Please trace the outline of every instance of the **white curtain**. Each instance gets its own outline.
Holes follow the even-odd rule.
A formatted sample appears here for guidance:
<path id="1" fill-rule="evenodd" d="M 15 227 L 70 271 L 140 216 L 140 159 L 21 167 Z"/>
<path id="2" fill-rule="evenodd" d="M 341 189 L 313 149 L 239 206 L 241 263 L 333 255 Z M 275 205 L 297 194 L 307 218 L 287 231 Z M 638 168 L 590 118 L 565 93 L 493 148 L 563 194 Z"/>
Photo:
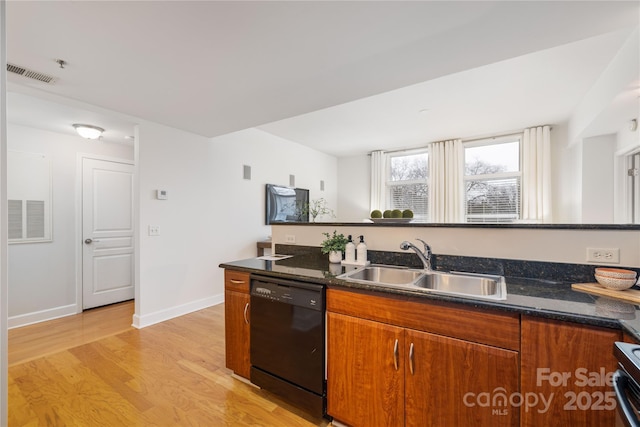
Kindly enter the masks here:
<path id="1" fill-rule="evenodd" d="M 459 223 L 464 221 L 464 190 L 463 186 L 464 164 L 464 156 L 461 139 L 431 143 L 429 155 L 429 214 L 431 222 Z"/>
<path id="2" fill-rule="evenodd" d="M 523 139 L 522 195 L 522 217 L 523 221 L 546 223 L 552 222 L 551 203 L 550 150 L 550 126 L 542 126 L 524 130 Z"/>
<path id="3" fill-rule="evenodd" d="M 370 186 L 371 184 L 370 193 L 370 211 L 384 209 L 385 201 L 386 158 L 386 154 L 382 151 L 373 151 L 371 154 L 371 175 Z"/>

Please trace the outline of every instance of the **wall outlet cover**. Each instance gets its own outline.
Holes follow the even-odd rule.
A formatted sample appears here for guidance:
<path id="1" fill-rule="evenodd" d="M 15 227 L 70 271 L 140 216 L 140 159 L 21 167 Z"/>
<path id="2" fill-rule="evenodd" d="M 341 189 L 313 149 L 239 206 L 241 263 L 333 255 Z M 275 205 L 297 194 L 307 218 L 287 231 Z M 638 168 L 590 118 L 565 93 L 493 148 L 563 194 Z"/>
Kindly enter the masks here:
<path id="1" fill-rule="evenodd" d="M 589 262 L 599 263 L 616 264 L 620 263 L 620 248 L 587 248 L 586 261 Z"/>

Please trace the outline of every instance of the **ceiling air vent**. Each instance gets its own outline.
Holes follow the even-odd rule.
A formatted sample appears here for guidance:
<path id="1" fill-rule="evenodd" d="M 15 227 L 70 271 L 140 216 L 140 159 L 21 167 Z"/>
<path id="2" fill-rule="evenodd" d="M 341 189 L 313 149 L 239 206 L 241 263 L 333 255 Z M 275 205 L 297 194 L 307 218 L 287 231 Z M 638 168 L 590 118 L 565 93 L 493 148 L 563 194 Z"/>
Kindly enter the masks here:
<path id="1" fill-rule="evenodd" d="M 27 69 L 13 64 L 7 63 L 7 71 L 16 74 L 20 75 L 24 77 L 40 81 L 46 83 L 55 83 L 55 78 L 46 74 Z"/>

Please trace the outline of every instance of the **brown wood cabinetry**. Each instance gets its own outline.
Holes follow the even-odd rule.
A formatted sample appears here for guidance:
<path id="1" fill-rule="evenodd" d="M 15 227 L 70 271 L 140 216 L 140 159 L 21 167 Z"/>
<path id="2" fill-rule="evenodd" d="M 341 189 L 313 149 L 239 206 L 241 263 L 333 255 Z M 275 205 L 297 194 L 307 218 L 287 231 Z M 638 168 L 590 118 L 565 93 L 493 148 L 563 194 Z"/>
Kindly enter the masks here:
<path id="1" fill-rule="evenodd" d="M 524 427 L 553 426 L 611 426 L 615 424 L 616 403 L 611 385 L 611 376 L 618 366 L 612 351 L 615 340 L 636 341 L 633 337 L 618 330 L 464 305 L 392 294 L 330 288 L 326 292 L 327 323 L 327 413 L 338 421 L 353 427 L 402 426 L 520 426 Z M 225 270 L 225 306 L 226 366 L 245 379 L 250 377 L 249 272 Z"/>
<path id="2" fill-rule="evenodd" d="M 519 316 L 478 310 L 391 297 L 361 294 L 329 289 L 327 294 L 328 324 L 327 369 L 328 413 L 339 421 L 354 426 L 429 426 L 464 425 L 518 426 L 519 411 L 500 404 L 505 402 L 498 397 L 518 392 L 519 374 Z M 496 347 L 495 343 L 505 344 L 509 349 Z"/>
<path id="3" fill-rule="evenodd" d="M 250 298 L 249 294 L 250 274 L 231 270 L 225 270 L 225 343 L 226 367 L 232 370 L 238 375 L 248 379 L 250 375 L 250 341 L 249 310 Z"/>
<path id="4" fill-rule="evenodd" d="M 519 421 L 519 410 L 508 406 L 508 396 L 519 390 L 519 359 L 518 352 L 422 332 L 406 330 L 405 341 L 405 349 L 408 353 L 408 366 L 405 385 L 406 411 L 406 426 L 517 426 Z"/>
<path id="5" fill-rule="evenodd" d="M 623 338 L 621 331 L 566 322 L 560 322 L 523 315 L 521 325 L 522 330 L 521 369 L 521 391 L 523 396 L 528 397 L 533 404 L 521 408 L 522 426 L 614 426 L 616 404 L 610 382 L 610 376 L 616 369 L 617 363 L 613 353 L 613 343 Z"/>
<path id="6" fill-rule="evenodd" d="M 627 332 L 625 330 L 622 335 L 622 341 L 628 343 L 638 344 L 639 342 L 636 338 Z"/>
<path id="7" fill-rule="evenodd" d="M 383 426 L 404 425 L 404 368 L 403 329 L 385 324 L 329 312 L 327 316 L 328 339 L 327 343 L 328 355 L 327 361 L 328 371 L 327 385 L 328 399 L 328 412 L 342 422 L 351 425 Z"/>

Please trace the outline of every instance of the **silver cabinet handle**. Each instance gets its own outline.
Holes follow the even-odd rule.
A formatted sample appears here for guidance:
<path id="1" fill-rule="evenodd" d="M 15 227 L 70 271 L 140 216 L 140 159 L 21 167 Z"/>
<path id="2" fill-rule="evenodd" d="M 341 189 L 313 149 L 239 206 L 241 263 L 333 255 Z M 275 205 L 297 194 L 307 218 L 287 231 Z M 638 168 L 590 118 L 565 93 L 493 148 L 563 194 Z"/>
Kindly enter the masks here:
<path id="1" fill-rule="evenodd" d="M 409 364 L 410 372 L 413 376 L 414 374 L 414 343 L 411 343 L 409 353 Z"/>
<path id="2" fill-rule="evenodd" d="M 249 303 L 246 303 L 245 306 L 243 316 L 246 324 L 249 324 L 249 321 L 247 316 L 249 305 Z"/>
<path id="3" fill-rule="evenodd" d="M 95 243 L 100 242 L 100 240 L 88 238 L 84 240 L 84 243 L 87 244 Z"/>
<path id="4" fill-rule="evenodd" d="M 243 284 L 246 282 L 243 280 L 230 279 L 230 282 L 234 284 Z"/>
<path id="5" fill-rule="evenodd" d="M 393 353 L 394 351 L 394 365 L 396 372 L 399 368 L 399 352 L 398 354 L 399 346 L 399 342 L 397 338 L 395 341 L 394 348 Z"/>

